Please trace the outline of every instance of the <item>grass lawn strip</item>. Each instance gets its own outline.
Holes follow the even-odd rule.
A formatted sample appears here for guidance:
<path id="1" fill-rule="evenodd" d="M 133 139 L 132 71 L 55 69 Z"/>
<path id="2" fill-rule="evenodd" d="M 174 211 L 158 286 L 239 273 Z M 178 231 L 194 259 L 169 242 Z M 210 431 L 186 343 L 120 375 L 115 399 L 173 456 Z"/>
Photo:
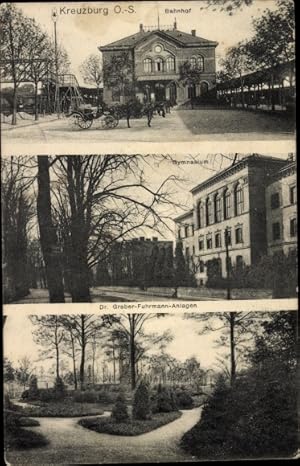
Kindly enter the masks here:
<path id="1" fill-rule="evenodd" d="M 98 415 L 102 415 L 104 411 L 102 405 L 97 403 L 80 403 L 68 402 L 66 400 L 59 402 L 54 402 L 44 403 L 40 402 L 35 406 L 22 407 L 16 406 L 16 408 L 23 416 L 38 417 L 76 417 Z"/>
<path id="2" fill-rule="evenodd" d="M 26 449 L 42 447 L 48 445 L 49 443 L 48 441 L 42 434 L 28 430 L 19 428 L 14 431 L 7 431 L 5 434 L 5 445 L 6 449 Z"/>
<path id="3" fill-rule="evenodd" d="M 35 419 L 32 419 L 28 417 L 21 417 L 19 421 L 20 426 L 23 427 L 33 427 L 40 426 L 40 422 Z"/>
<path id="4" fill-rule="evenodd" d="M 147 420 L 130 420 L 127 422 L 117 423 L 109 417 L 107 418 L 94 418 L 82 419 L 77 422 L 84 427 L 99 433 L 104 433 L 123 436 L 134 436 L 146 433 L 165 425 L 181 417 L 182 413 L 180 412 L 171 412 L 169 413 L 161 413 L 152 415 L 152 418 Z"/>

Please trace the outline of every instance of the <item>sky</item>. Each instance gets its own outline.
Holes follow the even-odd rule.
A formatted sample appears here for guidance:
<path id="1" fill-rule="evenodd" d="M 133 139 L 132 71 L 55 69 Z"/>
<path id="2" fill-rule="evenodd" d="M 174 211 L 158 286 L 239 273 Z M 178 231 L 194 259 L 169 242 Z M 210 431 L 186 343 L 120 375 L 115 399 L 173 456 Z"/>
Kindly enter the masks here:
<path id="1" fill-rule="evenodd" d="M 57 30 L 57 36 L 58 44 L 64 45 L 70 60 L 70 71 L 76 75 L 80 85 L 84 84 L 81 77 L 79 69 L 82 62 L 91 54 L 99 54 L 98 46 L 102 46 L 139 31 L 140 22 L 147 26 L 156 26 L 158 22 L 158 13 L 161 27 L 172 25 L 176 17 L 177 29 L 190 33 L 191 29 L 196 29 L 197 36 L 219 42 L 216 52 L 217 60 L 225 54 L 227 48 L 232 46 L 241 40 L 251 37 L 253 33 L 252 26 L 252 18 L 259 17 L 266 8 L 272 9 L 276 8 L 275 0 L 255 0 L 252 5 L 237 11 L 234 15 L 230 16 L 217 10 L 203 8 L 208 4 L 203 0 L 197 1 L 167 1 L 155 2 L 151 1 L 125 2 L 58 2 L 38 2 L 18 3 L 18 7 L 27 15 L 34 18 L 53 39 L 54 35 L 54 25 L 51 19 L 51 13 L 55 7 L 58 13 Z M 90 14 L 71 13 L 75 9 L 85 8 Z M 174 13 L 174 9 L 181 10 Z"/>
<path id="2" fill-rule="evenodd" d="M 162 333 L 167 330 L 171 331 L 174 337 L 173 341 L 167 345 L 166 352 L 182 362 L 186 359 L 195 356 L 203 368 L 214 368 L 217 361 L 218 354 L 220 354 L 220 348 L 215 348 L 214 340 L 218 336 L 218 332 L 200 336 L 196 333 L 200 328 L 200 324 L 191 319 L 186 319 L 183 315 L 169 315 L 162 318 L 149 321 L 145 325 L 145 329 L 149 332 L 155 332 Z M 53 361 L 38 362 L 38 346 L 33 340 L 32 334 L 33 326 L 28 317 L 20 313 L 14 315 L 10 314 L 7 318 L 5 323 L 3 336 L 4 344 L 4 356 L 11 360 L 13 366 L 17 366 L 20 359 L 26 355 L 32 360 L 37 368 L 43 365 L 46 370 L 52 366 Z"/>

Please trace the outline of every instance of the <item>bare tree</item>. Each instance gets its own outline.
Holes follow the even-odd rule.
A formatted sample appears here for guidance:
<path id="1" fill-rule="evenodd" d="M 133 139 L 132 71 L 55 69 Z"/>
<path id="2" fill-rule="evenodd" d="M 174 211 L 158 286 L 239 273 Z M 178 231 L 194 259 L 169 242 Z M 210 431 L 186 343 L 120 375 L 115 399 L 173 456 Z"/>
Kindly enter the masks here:
<path id="1" fill-rule="evenodd" d="M 97 102 L 99 106 L 100 99 L 100 88 L 103 81 L 102 61 L 100 56 L 93 54 L 91 54 L 83 63 L 80 68 L 81 73 L 85 82 L 92 85 L 95 85 L 97 89 Z"/>
<path id="2" fill-rule="evenodd" d="M 64 339 L 64 335 L 65 331 L 61 321 L 61 317 L 58 315 L 35 315 L 33 316 L 28 316 L 31 322 L 36 328 L 33 332 L 34 340 L 36 343 L 44 348 L 40 353 L 40 357 L 43 359 L 55 359 L 56 375 L 57 380 L 60 376 L 60 367 L 62 347 Z"/>
<path id="3" fill-rule="evenodd" d="M 56 219 L 62 230 L 62 235 L 65 240 L 68 266 L 71 272 L 70 290 L 73 302 L 87 302 L 91 301 L 90 292 L 90 269 L 108 256 L 112 244 L 142 228 L 160 232 L 162 226 L 170 227 L 168 222 L 171 218 L 171 206 L 177 205 L 172 200 L 172 193 L 168 183 L 176 181 L 176 177 L 172 176 L 167 177 L 156 189 L 152 189 L 145 180 L 143 168 L 141 164 L 141 156 L 108 155 L 88 156 L 76 156 L 58 157 L 58 162 L 53 165 L 56 180 L 53 184 L 53 190 Z"/>
<path id="4" fill-rule="evenodd" d="M 14 299 L 26 296 L 29 292 L 28 265 L 28 238 L 31 220 L 34 214 L 32 199 L 29 189 L 32 182 L 32 177 L 28 174 L 26 166 L 26 159 L 23 157 L 11 157 L 2 160 L 2 182 L 1 187 L 2 209 L 3 243 L 3 263 L 5 275 L 4 278 L 4 301 L 8 302 Z"/>
<path id="5" fill-rule="evenodd" d="M 237 366 L 237 352 L 242 352 L 245 348 L 245 344 L 249 343 L 258 327 L 258 323 L 259 319 L 257 314 L 250 312 L 226 312 L 220 313 L 186 314 L 185 318 L 191 318 L 203 324 L 198 333 L 201 335 L 212 332 L 221 332 L 219 337 L 216 341 L 216 344 L 224 349 L 225 346 L 229 347 L 230 369 L 230 379 L 232 384 L 236 378 Z M 224 351 L 222 351 L 222 359 L 224 359 Z M 262 316 L 262 312 L 258 315 Z"/>
<path id="6" fill-rule="evenodd" d="M 38 185 L 37 208 L 38 222 L 39 226 L 41 247 L 45 264 L 50 303 L 51 302 L 64 302 L 64 290 L 60 254 L 55 227 L 53 223 L 51 204 L 49 167 L 49 160 L 47 156 L 38 156 Z"/>

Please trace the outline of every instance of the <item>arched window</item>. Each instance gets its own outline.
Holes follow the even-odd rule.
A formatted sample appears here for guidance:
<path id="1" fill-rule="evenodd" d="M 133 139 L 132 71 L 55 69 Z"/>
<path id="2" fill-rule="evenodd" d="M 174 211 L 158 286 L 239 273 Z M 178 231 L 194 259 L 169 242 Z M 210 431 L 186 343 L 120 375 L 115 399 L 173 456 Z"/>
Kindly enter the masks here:
<path id="1" fill-rule="evenodd" d="M 175 62 L 174 58 L 170 56 L 166 60 L 166 67 L 167 71 L 174 71 L 175 69 Z"/>
<path id="2" fill-rule="evenodd" d="M 210 198 L 209 197 L 206 201 L 206 223 L 207 225 L 211 225 L 213 222 L 213 207 L 212 202 Z"/>
<path id="3" fill-rule="evenodd" d="M 192 69 L 195 69 L 197 65 L 197 61 L 195 57 L 191 57 L 193 58 L 190 58 L 190 64 Z"/>
<path id="4" fill-rule="evenodd" d="M 204 71 L 204 57 L 200 55 L 197 58 L 197 69 L 200 71 Z"/>
<path id="5" fill-rule="evenodd" d="M 223 196 L 224 206 L 224 219 L 229 219 L 231 214 L 231 194 L 229 190 L 227 188 L 224 192 Z"/>
<path id="6" fill-rule="evenodd" d="M 221 222 L 222 207 L 221 204 L 221 196 L 217 193 L 214 198 L 214 202 L 215 218 L 215 222 Z"/>
<path id="7" fill-rule="evenodd" d="M 156 58 L 155 63 L 155 71 L 159 72 L 163 72 L 164 64 L 163 60 L 160 58 Z"/>
<path id="8" fill-rule="evenodd" d="M 242 186 L 239 184 L 237 184 L 234 191 L 234 199 L 235 211 L 235 215 L 239 215 L 243 213 L 244 209 L 244 194 Z"/>
<path id="9" fill-rule="evenodd" d="M 145 58 L 143 64 L 144 62 L 144 72 L 148 73 L 152 72 L 152 60 L 149 58 Z"/>
<path id="10" fill-rule="evenodd" d="M 204 207 L 202 202 L 200 201 L 197 206 L 197 221 L 198 227 L 199 229 L 203 227 L 204 225 Z"/>

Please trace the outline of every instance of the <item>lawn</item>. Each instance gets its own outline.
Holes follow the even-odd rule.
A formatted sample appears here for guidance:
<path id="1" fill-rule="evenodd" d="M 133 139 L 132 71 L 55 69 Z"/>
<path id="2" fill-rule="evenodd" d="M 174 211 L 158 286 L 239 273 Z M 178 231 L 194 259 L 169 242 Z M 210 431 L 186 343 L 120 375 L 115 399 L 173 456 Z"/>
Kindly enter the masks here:
<path id="1" fill-rule="evenodd" d="M 151 419 L 145 420 L 128 420 L 128 422 L 116 422 L 111 417 L 103 418 L 92 418 L 82 419 L 77 423 L 84 427 L 99 433 L 104 433 L 123 436 L 135 436 L 149 432 L 173 421 L 181 417 L 181 412 L 171 412 L 169 413 L 161 413 L 152 415 Z"/>
<path id="2" fill-rule="evenodd" d="M 46 446 L 49 442 L 42 434 L 21 428 L 12 431 L 6 430 L 4 439 L 5 441 L 5 449 L 15 449 L 34 448 Z"/>
<path id="3" fill-rule="evenodd" d="M 24 416 L 41 417 L 76 417 L 98 415 L 100 415 L 104 413 L 103 404 L 97 403 L 81 403 L 75 402 L 71 400 L 61 400 L 63 401 L 40 402 L 30 402 L 30 406 L 22 407 L 16 406 L 15 409 Z"/>
<path id="4" fill-rule="evenodd" d="M 294 133 L 294 119 L 284 114 L 262 112 L 258 112 L 242 110 L 229 109 L 225 110 L 219 109 L 196 109 L 194 110 L 179 110 L 178 114 L 188 129 L 194 134 L 238 133 L 250 133 L 254 132 L 265 133 L 276 133 L 280 132 L 289 133 Z"/>

